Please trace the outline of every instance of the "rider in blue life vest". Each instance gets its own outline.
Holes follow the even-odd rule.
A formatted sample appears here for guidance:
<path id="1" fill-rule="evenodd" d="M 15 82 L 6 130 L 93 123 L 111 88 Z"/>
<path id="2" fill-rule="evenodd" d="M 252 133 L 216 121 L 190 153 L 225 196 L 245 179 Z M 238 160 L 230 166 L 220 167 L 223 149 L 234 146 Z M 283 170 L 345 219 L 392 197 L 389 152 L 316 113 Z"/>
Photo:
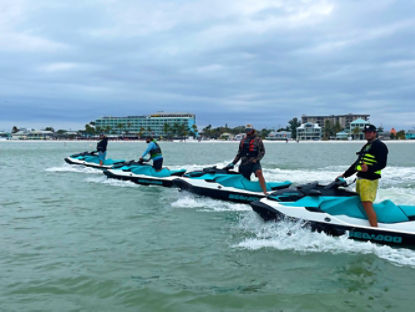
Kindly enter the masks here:
<path id="1" fill-rule="evenodd" d="M 106 157 L 106 153 L 107 147 L 108 139 L 105 135 L 101 134 L 100 136 L 100 140 L 97 144 L 97 148 L 99 161 L 99 165 L 102 166 L 104 162 Z"/>
<path id="2" fill-rule="evenodd" d="M 145 151 L 140 158 L 140 161 L 144 161 L 144 157 L 148 154 L 150 154 L 150 158 L 153 162 L 153 167 L 156 171 L 160 171 L 162 169 L 163 159 L 162 152 L 160 147 L 156 141 L 152 136 L 150 136 L 146 138 L 146 142 L 148 145 L 147 149 Z"/>
<path id="3" fill-rule="evenodd" d="M 246 136 L 240 141 L 238 152 L 233 161 L 226 167 L 231 168 L 241 159 L 241 163 L 239 167 L 239 171 L 243 176 L 249 180 L 252 173 L 254 173 L 258 178 L 261 187 L 265 195 L 267 195 L 266 184 L 265 180 L 263 176 L 260 160 L 264 157 L 265 153 L 265 149 L 262 141 L 260 137 L 256 135 L 256 132 L 252 125 L 248 124 L 245 129 Z"/>

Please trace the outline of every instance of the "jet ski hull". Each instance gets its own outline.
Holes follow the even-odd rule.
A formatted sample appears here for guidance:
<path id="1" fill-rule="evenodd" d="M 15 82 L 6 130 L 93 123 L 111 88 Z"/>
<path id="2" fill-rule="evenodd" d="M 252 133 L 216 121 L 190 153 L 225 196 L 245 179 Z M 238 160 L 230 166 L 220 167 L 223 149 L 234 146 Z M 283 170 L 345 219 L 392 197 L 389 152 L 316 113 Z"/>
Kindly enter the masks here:
<path id="1" fill-rule="evenodd" d="M 117 166 L 121 164 L 125 163 L 125 160 L 118 160 L 108 159 L 104 160 L 103 164 L 101 167 L 99 163 L 99 158 L 96 152 L 86 152 L 88 151 L 80 153 L 74 154 L 73 154 L 63 159 L 69 164 L 74 165 L 79 165 L 94 168 L 103 170 L 104 169 L 112 168 L 113 166 Z"/>
<path id="2" fill-rule="evenodd" d="M 125 172 L 121 170 L 108 169 L 103 172 L 108 178 L 110 178 L 127 181 L 131 181 L 137 184 L 146 185 L 156 185 L 166 187 L 173 187 L 173 180 L 177 178 L 177 176 L 171 176 L 162 178 L 158 177 L 153 177 L 145 175 L 141 175 L 135 174 L 131 172 Z"/>
<path id="3" fill-rule="evenodd" d="M 198 195 L 206 196 L 217 199 L 240 203 L 247 203 L 261 199 L 265 196 L 259 183 L 248 180 L 239 173 L 226 168 L 221 169 L 214 167 L 209 167 L 198 171 L 188 172 L 182 177 L 178 178 L 173 181 L 174 185 L 180 189 L 185 190 Z M 270 192 L 278 189 L 285 188 L 291 185 L 291 181 L 286 181 L 284 182 L 271 182 L 267 183 L 267 187 Z"/>
<path id="4" fill-rule="evenodd" d="M 88 162 L 84 160 L 74 158 L 70 157 L 67 157 L 64 159 L 66 163 L 73 165 L 79 165 L 103 170 L 106 169 L 112 168 L 115 164 L 118 164 L 118 162 L 111 164 L 112 165 L 107 165 L 103 164 L 101 167 L 99 164 L 92 162 Z M 120 163 L 124 162 L 122 161 L 123 162 L 119 162 Z"/>
<path id="5" fill-rule="evenodd" d="M 249 203 L 253 209 L 260 217 L 266 221 L 275 221 L 288 220 L 298 222 L 303 222 L 304 226 L 309 228 L 314 231 L 323 232 L 329 235 L 336 236 L 347 235 L 348 238 L 361 241 L 367 241 L 394 246 L 407 247 L 415 247 L 415 231 L 410 231 L 415 229 L 415 221 L 411 221 L 402 223 L 386 224 L 381 224 L 376 228 L 369 226 L 367 220 L 356 219 L 345 216 L 334 216 L 326 213 L 309 211 L 304 207 L 286 207 L 264 198 L 263 200 Z"/>
<path id="6" fill-rule="evenodd" d="M 214 182 L 208 182 L 204 180 L 195 180 L 188 178 L 177 178 L 173 180 L 173 185 L 177 187 L 181 190 L 184 190 L 198 195 L 210 197 L 216 199 L 234 202 L 239 203 L 248 203 L 253 201 L 257 201 L 265 196 L 263 193 L 251 192 L 244 192 L 244 191 L 229 187 L 226 187 Z"/>

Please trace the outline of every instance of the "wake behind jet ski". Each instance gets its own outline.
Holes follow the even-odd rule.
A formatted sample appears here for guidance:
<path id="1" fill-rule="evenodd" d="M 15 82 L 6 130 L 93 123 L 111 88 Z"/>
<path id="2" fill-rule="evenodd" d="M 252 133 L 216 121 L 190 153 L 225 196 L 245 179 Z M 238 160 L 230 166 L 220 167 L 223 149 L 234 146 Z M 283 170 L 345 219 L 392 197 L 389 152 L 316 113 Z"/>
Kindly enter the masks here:
<path id="1" fill-rule="evenodd" d="M 173 184 L 177 187 L 195 194 L 202 195 L 218 199 L 242 203 L 246 203 L 263 198 L 265 195 L 260 185 L 257 181 L 251 181 L 247 179 L 241 174 L 231 170 L 227 167 L 220 169 L 215 166 L 200 170 L 186 173 L 181 177 L 173 180 Z M 268 192 L 282 188 L 286 188 L 291 185 L 291 181 L 285 181 L 283 182 L 269 182 L 266 184 Z"/>
<path id="2" fill-rule="evenodd" d="M 179 176 L 181 176 L 185 173 L 186 169 L 172 170 L 165 167 L 158 171 L 150 165 L 146 164 L 142 161 L 131 161 L 120 164 L 118 164 L 109 169 L 104 170 L 104 174 L 109 178 L 112 178 L 122 180 L 131 181 L 138 184 L 151 185 L 158 185 L 167 187 L 171 187 L 173 184 L 173 180 Z"/>
<path id="3" fill-rule="evenodd" d="M 410 246 L 415 247 L 415 206 L 395 205 L 392 201 L 387 200 L 373 205 L 378 219 L 378 228 L 370 226 L 358 194 L 345 188 L 347 185 L 344 179 L 338 179 L 327 185 L 322 185 L 316 182 L 300 185 L 294 188 L 287 188 L 274 192 L 266 198 L 249 204 L 265 221 L 286 219 L 296 221 L 302 221 L 313 230 L 335 236 L 346 235 L 352 239 L 401 246 Z"/>
<path id="4" fill-rule="evenodd" d="M 88 151 L 80 153 L 74 154 L 69 156 L 64 159 L 67 163 L 74 165 L 79 165 L 101 169 L 105 169 L 110 168 L 117 164 L 124 163 L 125 161 L 126 160 L 121 160 L 105 159 L 103 162 L 102 166 L 100 166 L 100 160 L 97 154 L 97 151 L 87 152 Z"/>

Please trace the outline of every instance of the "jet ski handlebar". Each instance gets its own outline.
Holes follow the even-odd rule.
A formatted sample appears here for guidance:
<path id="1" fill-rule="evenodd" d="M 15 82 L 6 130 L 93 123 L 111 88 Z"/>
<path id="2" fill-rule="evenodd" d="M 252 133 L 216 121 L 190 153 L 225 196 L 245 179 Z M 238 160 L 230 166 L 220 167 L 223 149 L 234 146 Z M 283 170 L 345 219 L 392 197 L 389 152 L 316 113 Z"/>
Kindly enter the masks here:
<path id="1" fill-rule="evenodd" d="M 347 187 L 348 185 L 345 179 L 343 178 L 336 178 L 334 181 L 324 187 L 324 188 L 329 189 L 335 188 L 336 190 L 339 187 Z"/>

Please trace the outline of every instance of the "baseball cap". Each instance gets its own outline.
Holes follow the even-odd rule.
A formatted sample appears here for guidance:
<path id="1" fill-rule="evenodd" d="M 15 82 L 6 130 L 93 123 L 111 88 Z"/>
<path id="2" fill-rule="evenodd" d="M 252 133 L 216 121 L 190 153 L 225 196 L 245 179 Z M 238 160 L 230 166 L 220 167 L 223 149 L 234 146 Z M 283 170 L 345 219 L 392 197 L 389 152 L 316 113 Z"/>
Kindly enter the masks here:
<path id="1" fill-rule="evenodd" d="M 245 127 L 245 132 L 251 132 L 249 131 L 254 130 L 254 128 L 252 124 L 247 124 Z"/>
<path id="2" fill-rule="evenodd" d="M 363 132 L 376 132 L 376 130 L 377 130 L 375 126 L 371 124 L 366 124 L 363 128 Z"/>

